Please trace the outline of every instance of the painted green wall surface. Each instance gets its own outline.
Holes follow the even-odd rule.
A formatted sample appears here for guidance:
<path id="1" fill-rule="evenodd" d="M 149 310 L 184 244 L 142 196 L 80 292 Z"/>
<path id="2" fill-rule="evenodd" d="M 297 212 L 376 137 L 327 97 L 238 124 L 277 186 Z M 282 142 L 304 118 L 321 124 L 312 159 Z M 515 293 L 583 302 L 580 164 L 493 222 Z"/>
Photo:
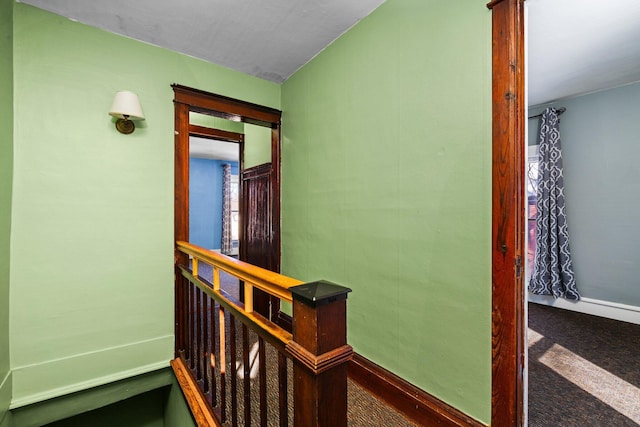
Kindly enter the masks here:
<path id="1" fill-rule="evenodd" d="M 2 422 L 11 401 L 12 385 L 10 367 L 10 344 L 9 327 L 10 291 L 9 287 L 10 279 L 10 250 L 13 158 L 13 0 L 0 0 L 0 77 L 0 131 L 0 422 Z"/>
<path id="2" fill-rule="evenodd" d="M 196 425 L 190 410 L 178 383 L 174 375 L 173 380 L 173 384 L 165 394 L 164 411 L 164 427 L 195 427 Z"/>
<path id="3" fill-rule="evenodd" d="M 244 155 L 244 169 L 271 162 L 271 128 L 250 124 L 245 124 L 244 130 L 245 134 Z"/>
<path id="4" fill-rule="evenodd" d="M 50 423 L 48 427 L 110 427 L 114 426 L 123 427 L 164 427 L 164 408 L 163 408 L 166 390 L 162 389 L 157 389 L 95 410 L 76 415 L 66 419 Z"/>
<path id="5" fill-rule="evenodd" d="M 634 84 L 569 99 L 550 105 L 556 107 L 566 107 L 566 111 L 561 117 L 560 127 L 563 155 L 565 193 L 572 258 L 578 289 L 583 297 L 632 306 L 640 307 L 640 286 L 638 282 L 640 267 L 638 213 L 640 209 L 637 186 L 640 179 L 638 134 L 640 136 L 640 83 Z M 537 141 L 538 120 L 529 120 L 529 142 Z M 530 115 L 542 112 L 543 108 L 532 108 Z"/>
<path id="6" fill-rule="evenodd" d="M 350 344 L 361 354 L 481 421 L 490 421 L 491 327 L 491 203 L 491 16 L 484 4 L 476 1 L 414 0 L 388 0 L 283 84 L 282 251 L 283 273 L 302 280 L 327 279 L 353 288 L 348 301 L 348 331 Z"/>
<path id="7" fill-rule="evenodd" d="M 18 2 L 14 7 L 14 179 L 12 223 L 10 340 L 14 407 L 166 366 L 173 353 L 173 168 L 174 116 L 172 82 L 280 109 L 280 86 L 199 60 L 92 28 Z M 140 123 L 133 135 L 119 135 L 107 113 L 116 90 L 130 89 L 139 95 L 147 120 Z"/>

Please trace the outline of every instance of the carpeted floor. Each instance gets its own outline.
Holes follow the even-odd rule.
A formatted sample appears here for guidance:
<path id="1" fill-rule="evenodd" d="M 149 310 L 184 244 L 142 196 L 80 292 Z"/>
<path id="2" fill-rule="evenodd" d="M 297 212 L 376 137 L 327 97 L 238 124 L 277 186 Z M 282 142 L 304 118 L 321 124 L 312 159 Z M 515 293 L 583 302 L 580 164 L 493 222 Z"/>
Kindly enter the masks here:
<path id="1" fill-rule="evenodd" d="M 529 302 L 529 331 L 528 335 L 529 355 L 529 384 L 528 389 L 529 409 L 529 427 L 575 427 L 604 426 L 611 427 L 640 425 L 640 325 L 632 324 L 536 304 Z"/>

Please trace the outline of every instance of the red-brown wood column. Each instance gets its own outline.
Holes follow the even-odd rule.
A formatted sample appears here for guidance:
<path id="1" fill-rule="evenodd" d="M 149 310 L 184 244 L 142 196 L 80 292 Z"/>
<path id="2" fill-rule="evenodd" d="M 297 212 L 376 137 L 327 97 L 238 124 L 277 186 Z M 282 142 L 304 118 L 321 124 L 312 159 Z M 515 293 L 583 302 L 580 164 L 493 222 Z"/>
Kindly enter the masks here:
<path id="1" fill-rule="evenodd" d="M 174 112 L 175 127 L 174 150 L 174 241 L 188 240 L 189 234 L 189 220 L 188 215 L 189 193 L 188 189 L 189 177 L 189 106 L 178 102 L 174 102 Z M 174 262 L 175 268 L 174 275 L 175 291 L 174 295 L 175 307 L 174 321 L 175 347 L 175 357 L 179 357 L 179 351 L 185 349 L 186 327 L 185 301 L 178 297 L 186 290 L 187 282 L 180 272 L 178 266 L 188 264 L 188 256 L 175 248 L 174 253 Z"/>
<path id="2" fill-rule="evenodd" d="M 188 208 L 189 204 L 189 105 L 174 101 L 175 118 L 174 157 L 174 237 L 175 241 L 189 241 L 189 212 Z M 175 254 L 176 263 L 186 265 L 184 261 L 188 260 L 188 256 L 176 249 Z"/>
<path id="3" fill-rule="evenodd" d="M 492 40 L 493 46 L 493 127 L 492 267 L 492 427 L 521 426 L 523 422 L 524 387 L 523 382 L 524 358 L 524 287 L 523 283 L 524 219 L 524 115 L 524 0 L 495 0 L 487 5 L 492 10 L 493 20 Z"/>
<path id="4" fill-rule="evenodd" d="M 347 364 L 354 350 L 347 344 L 346 327 L 346 302 L 349 289 L 329 282 L 319 281 L 290 288 L 293 299 L 293 340 L 287 346 L 287 350 L 294 358 L 294 422 L 296 427 L 315 427 L 320 426 L 347 427 Z"/>

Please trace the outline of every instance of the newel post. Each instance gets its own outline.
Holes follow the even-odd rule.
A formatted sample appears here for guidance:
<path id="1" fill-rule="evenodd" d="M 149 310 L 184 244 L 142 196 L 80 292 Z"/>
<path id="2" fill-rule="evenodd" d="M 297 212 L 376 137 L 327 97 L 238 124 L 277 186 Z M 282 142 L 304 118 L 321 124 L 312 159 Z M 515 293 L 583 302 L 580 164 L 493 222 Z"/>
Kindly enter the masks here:
<path id="1" fill-rule="evenodd" d="M 293 339 L 286 348 L 293 357 L 294 363 L 294 423 L 296 427 L 347 427 L 347 363 L 353 352 L 351 346 L 347 345 L 346 324 L 346 307 L 347 293 L 352 290 L 323 280 L 297 286 L 290 288 L 293 300 Z"/>

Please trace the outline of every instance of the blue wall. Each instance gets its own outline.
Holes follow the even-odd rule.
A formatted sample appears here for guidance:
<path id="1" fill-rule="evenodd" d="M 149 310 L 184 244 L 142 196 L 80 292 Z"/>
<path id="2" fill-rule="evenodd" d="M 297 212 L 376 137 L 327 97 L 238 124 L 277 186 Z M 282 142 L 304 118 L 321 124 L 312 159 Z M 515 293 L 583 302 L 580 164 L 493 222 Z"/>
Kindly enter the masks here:
<path id="1" fill-rule="evenodd" d="M 226 161 L 196 158 L 191 158 L 190 163 L 189 222 L 190 226 L 189 237 L 190 242 L 208 249 L 217 249 L 221 248 L 222 220 L 222 196 L 223 164 L 231 164 L 231 171 L 232 175 L 238 174 L 238 163 Z"/>
<path id="2" fill-rule="evenodd" d="M 550 105 L 554 107 L 566 107 L 566 112 L 561 116 L 560 129 L 562 141 L 566 206 L 570 236 L 570 245 L 577 285 L 582 297 L 632 306 L 640 307 L 640 290 L 639 286 L 640 266 L 638 214 L 640 207 L 638 196 L 640 146 L 637 139 L 640 134 L 640 82 L 634 84 L 564 100 Z M 529 120 L 529 140 L 535 140 L 538 129 L 538 120 Z M 539 113 L 544 109 L 535 107 L 530 110 L 530 115 Z"/>

